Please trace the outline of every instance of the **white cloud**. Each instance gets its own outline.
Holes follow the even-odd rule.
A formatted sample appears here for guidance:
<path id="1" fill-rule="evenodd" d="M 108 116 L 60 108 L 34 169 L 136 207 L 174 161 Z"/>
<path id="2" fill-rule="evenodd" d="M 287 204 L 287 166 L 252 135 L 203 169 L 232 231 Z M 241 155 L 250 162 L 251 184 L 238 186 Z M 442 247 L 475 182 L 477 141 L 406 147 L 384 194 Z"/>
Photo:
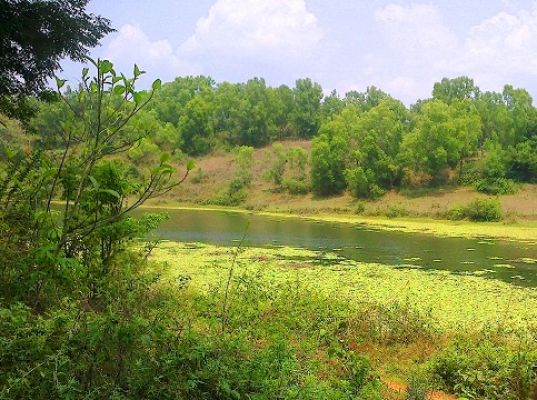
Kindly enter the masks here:
<path id="1" fill-rule="evenodd" d="M 296 58 L 305 56 L 316 47 L 322 38 L 323 34 L 317 23 L 317 19 L 315 15 L 308 11 L 304 0 L 218 0 L 209 10 L 208 15 L 198 20 L 195 32 L 181 47 L 182 54 L 220 56 L 228 59 L 247 58 L 261 58 L 265 60 L 284 60 L 289 57 Z"/>
<path id="2" fill-rule="evenodd" d="M 496 71 L 498 75 L 506 78 L 517 74 L 524 74 L 537 75 L 537 4 L 532 11 L 523 10 L 513 13 L 502 12 L 484 21 L 471 29 L 464 48 L 464 61 L 468 67 L 479 72 L 483 70 Z"/>
<path id="3" fill-rule="evenodd" d="M 104 58 L 111 60 L 119 71 L 130 73 L 135 63 L 148 72 L 148 76 L 146 79 L 159 77 L 164 80 L 170 80 L 180 75 L 193 74 L 199 73 L 200 67 L 184 60 L 179 57 L 168 40 L 158 40 L 152 41 L 140 27 L 135 25 L 127 24 L 120 28 L 117 34 L 108 45 L 104 52 Z"/>
<path id="4" fill-rule="evenodd" d="M 504 83 L 516 82 L 521 75 L 537 77 L 537 2 L 531 10 L 518 10 L 503 11 L 470 28 L 465 35 L 457 36 L 444 20 L 438 8 L 430 4 L 412 4 L 408 5 L 390 4 L 378 10 L 374 15 L 388 46 L 389 54 L 376 54 L 376 60 L 382 60 L 372 67 L 376 70 L 375 81 L 380 82 L 380 86 L 406 101 L 430 95 L 433 83 L 444 77 L 467 75 L 475 79 L 477 84 L 486 90 L 500 90 Z M 386 66 L 386 59 L 391 60 L 392 66 Z"/>
<path id="5" fill-rule="evenodd" d="M 434 6 L 426 4 L 411 4 L 406 6 L 390 4 L 376 12 L 375 18 L 381 25 L 383 32 L 386 36 L 393 52 L 404 56 L 404 62 L 412 65 L 426 61 L 433 62 L 443 59 L 445 55 L 457 47 L 457 37 L 445 23 L 440 13 Z"/>

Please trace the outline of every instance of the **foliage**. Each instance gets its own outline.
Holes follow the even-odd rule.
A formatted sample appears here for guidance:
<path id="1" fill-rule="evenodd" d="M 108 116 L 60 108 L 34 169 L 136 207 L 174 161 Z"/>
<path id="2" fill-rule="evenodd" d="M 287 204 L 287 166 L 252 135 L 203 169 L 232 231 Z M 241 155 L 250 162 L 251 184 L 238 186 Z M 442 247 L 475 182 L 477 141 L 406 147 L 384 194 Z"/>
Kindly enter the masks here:
<path id="1" fill-rule="evenodd" d="M 210 201 L 210 203 L 223 206 L 235 206 L 243 202 L 246 198 L 247 194 L 247 190 L 251 183 L 252 179 L 252 170 L 254 163 L 254 148 L 247 146 L 242 146 L 237 149 L 235 159 L 235 177 L 230 181 L 226 190 Z"/>
<path id="2" fill-rule="evenodd" d="M 448 211 L 448 218 L 454 220 L 468 219 L 472 221 L 478 221 L 487 222 L 500 221 L 503 217 L 503 215 L 500 202 L 495 199 L 481 199 L 477 198 L 467 205 L 463 207 L 455 207 Z"/>
<path id="3" fill-rule="evenodd" d="M 537 378 L 537 353 L 533 352 L 522 337 L 518 348 L 510 348 L 485 337 L 480 340 L 461 340 L 450 345 L 437 355 L 433 363 L 432 370 L 445 388 L 465 398 L 474 399 L 528 399 L 532 391 L 532 386 Z"/>
<path id="4" fill-rule="evenodd" d="M 312 143 L 311 158 L 311 176 L 312 188 L 315 193 L 319 195 L 324 195 L 337 194 L 344 190 L 345 184 L 344 174 L 346 150 L 345 142 L 342 138 L 332 134 L 329 128 L 325 127 L 322 134 L 314 139 Z"/>
<path id="5" fill-rule="evenodd" d="M 495 179 L 485 179 L 479 180 L 476 184 L 476 189 L 477 191 L 491 195 L 497 195 L 512 194 L 516 192 L 517 188 L 513 180 L 508 179 L 504 178 L 499 178 Z"/>
<path id="6" fill-rule="evenodd" d="M 281 143 L 277 143 L 272 145 L 272 154 L 273 162 L 271 166 L 266 173 L 266 178 L 274 183 L 277 189 L 281 188 L 283 182 L 286 164 L 288 160 L 287 161 L 287 156 Z"/>
<path id="7" fill-rule="evenodd" d="M 45 88 L 47 81 L 59 68 L 59 61 L 64 58 L 80 61 L 84 60 L 90 48 L 95 47 L 103 36 L 112 31 L 108 19 L 88 13 L 85 9 L 89 0 L 48 1 L 9 0 L 1 2 L 0 23 L 2 30 L 0 41 L 0 112 L 14 116 L 25 117 L 30 110 L 23 96 L 40 94 Z"/>
<path id="8" fill-rule="evenodd" d="M 433 100 L 423 105 L 415 117 L 414 128 L 404 139 L 402 145 L 402 157 L 410 168 L 415 171 L 422 171 L 432 176 L 435 182 L 445 181 L 443 172 L 450 168 L 458 167 L 462 161 L 476 151 L 478 139 L 481 129 L 481 121 L 474 105 L 467 101 L 455 101 L 449 105 L 439 100 Z"/>
<path id="9" fill-rule="evenodd" d="M 533 182 L 537 174 L 536 148 L 537 112 L 527 91 L 506 85 L 502 92 L 482 92 L 469 77 L 445 79 L 434 85 L 432 98 L 419 101 L 409 109 L 380 89 L 371 86 L 364 92 L 351 91 L 342 98 L 334 91 L 323 97 L 321 86 L 308 79 L 298 79 L 293 88 L 287 86 L 269 87 L 262 78 L 251 79 L 244 83 L 215 82 L 207 76 L 177 78 L 164 86 L 151 104 L 134 118 L 131 129 L 150 130 L 140 150 L 133 158 L 151 159 L 156 149 L 199 156 L 215 151 L 230 150 L 242 146 L 260 147 L 289 138 L 313 138 L 311 172 L 306 172 L 307 166 L 293 169 L 289 154 L 275 146 L 271 168 L 264 176 L 273 182 L 275 190 L 302 193 L 312 190 L 322 196 L 337 194 L 345 190 L 360 198 L 375 198 L 392 189 L 420 188 L 453 182 L 476 186 L 487 193 L 503 193 L 512 189 L 506 178 L 518 182 Z M 31 124 L 35 131 L 47 132 L 45 141 L 51 145 L 58 144 L 65 104 L 33 102 L 41 111 Z M 76 96 L 78 90 L 69 89 L 65 95 Z M 309 176 L 303 179 L 298 173 L 303 170 Z"/>

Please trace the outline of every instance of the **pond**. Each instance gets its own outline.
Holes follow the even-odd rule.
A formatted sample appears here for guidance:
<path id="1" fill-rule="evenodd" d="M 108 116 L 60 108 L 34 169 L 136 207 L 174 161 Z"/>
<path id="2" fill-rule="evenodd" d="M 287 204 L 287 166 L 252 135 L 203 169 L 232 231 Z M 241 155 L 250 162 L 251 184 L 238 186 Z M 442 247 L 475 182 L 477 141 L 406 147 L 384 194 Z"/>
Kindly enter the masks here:
<path id="1" fill-rule="evenodd" d="M 341 257 L 360 261 L 386 264 L 401 268 L 418 268 L 426 270 L 447 270 L 458 274 L 481 273 L 484 277 L 498 279 L 524 286 L 537 287 L 537 245 L 497 240 L 436 237 L 430 234 L 410 233 L 372 229 L 365 225 L 324 222 L 295 218 L 277 218 L 245 213 L 199 210 L 165 210 L 169 217 L 155 233 L 156 237 L 167 240 L 187 242 L 200 242 L 228 246 L 237 246 L 244 234 L 244 246 L 271 247 L 289 246 L 309 249 L 324 252 L 335 252 Z M 153 210 L 148 207 L 147 212 L 163 212 L 163 209 Z"/>

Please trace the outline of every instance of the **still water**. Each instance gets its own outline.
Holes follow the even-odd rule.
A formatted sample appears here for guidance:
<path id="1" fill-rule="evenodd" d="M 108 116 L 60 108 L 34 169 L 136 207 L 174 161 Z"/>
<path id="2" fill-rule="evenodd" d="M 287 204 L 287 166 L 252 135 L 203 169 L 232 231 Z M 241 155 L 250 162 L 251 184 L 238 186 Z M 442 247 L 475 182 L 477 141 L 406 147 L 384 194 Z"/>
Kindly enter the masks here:
<path id="1" fill-rule="evenodd" d="M 170 218 L 160 226 L 155 235 L 162 239 L 177 241 L 198 242 L 228 246 L 236 246 L 244 234 L 245 236 L 244 246 L 276 247 L 285 246 L 304 248 L 324 252 L 336 252 L 339 256 L 358 261 L 382 263 L 404 268 L 420 268 L 426 270 L 448 270 L 456 274 L 481 273 L 488 278 L 498 279 L 519 285 L 537 287 L 537 245 L 515 242 L 457 238 L 443 238 L 425 234 L 396 232 L 371 229 L 366 226 L 287 218 L 266 217 L 252 214 L 197 210 L 166 210 Z M 160 210 L 145 209 L 149 212 L 164 212 Z"/>

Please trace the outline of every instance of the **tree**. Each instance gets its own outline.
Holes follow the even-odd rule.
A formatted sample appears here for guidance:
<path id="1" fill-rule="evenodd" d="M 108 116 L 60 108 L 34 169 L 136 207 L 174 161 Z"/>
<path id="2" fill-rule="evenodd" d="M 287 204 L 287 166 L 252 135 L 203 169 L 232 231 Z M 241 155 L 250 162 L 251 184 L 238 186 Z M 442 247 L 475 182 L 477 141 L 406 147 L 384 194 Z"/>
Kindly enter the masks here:
<path id="1" fill-rule="evenodd" d="M 61 91 L 66 81 L 57 79 L 58 94 L 67 107 L 63 122 L 58 125 L 59 144 L 50 149 L 42 145 L 24 158 L 8 157 L 7 167 L 0 177 L 0 224 L 9 228 L 0 232 L 4 248 L 21 249 L 13 261 L 16 265 L 2 281 L 8 287 L 2 293 L 11 296 L 13 287 L 19 288 L 14 293 L 32 298 L 34 306 L 40 303 L 43 292 L 59 294 L 65 285 L 78 285 L 83 267 L 85 280 L 77 290 L 87 290 L 90 297 L 93 290 L 92 286 L 108 273 L 112 261 L 126 239 L 143 234 L 145 227 L 153 226 L 151 220 L 141 221 L 132 218 L 130 213 L 150 198 L 168 191 L 180 183 L 172 180 L 173 168 L 164 154 L 146 174 L 134 169 L 131 165 L 120 161 L 119 155 L 132 149 L 149 134 L 144 130 L 131 130 L 130 122 L 148 103 L 160 88 L 160 80 L 154 81 L 151 92 L 137 91 L 134 85 L 143 72 L 135 65 L 133 79 L 118 74 L 109 61 L 104 60 L 91 63 L 96 69 L 95 77 L 89 77 L 89 68 L 83 69 L 81 90 L 66 97 Z M 53 199 L 62 199 L 61 213 L 53 210 Z M 193 167 L 189 165 L 186 173 Z"/>
<path id="2" fill-rule="evenodd" d="M 344 174 L 345 166 L 345 161 L 348 154 L 348 142 L 345 137 L 344 125 L 339 121 L 332 121 L 322 126 L 319 135 L 312 141 L 311 160 L 311 182 L 313 191 L 319 195 L 326 195 L 337 194 L 343 191 L 346 185 Z"/>
<path id="3" fill-rule="evenodd" d="M 178 129 L 181 142 L 181 149 L 187 153 L 195 155 L 205 154 L 211 150 L 214 132 L 211 122 L 211 105 L 203 96 L 197 95 L 190 100 L 183 109 L 183 113 L 179 119 L 178 125 Z"/>
<path id="4" fill-rule="evenodd" d="M 352 154 L 345 174 L 349 188 L 356 197 L 376 197 L 382 194 L 383 189 L 391 188 L 400 181 L 402 170 L 398 158 L 401 142 L 408 129 L 408 113 L 406 107 L 400 102 L 387 97 L 380 101 L 378 105 L 360 115 L 352 129 L 349 138 L 349 150 Z"/>
<path id="5" fill-rule="evenodd" d="M 23 96 L 41 94 L 45 88 L 47 81 L 60 67 L 60 60 L 67 57 L 76 61 L 83 61 L 88 54 L 89 48 L 95 47 L 103 36 L 112 31 L 109 21 L 102 17 L 87 13 L 85 9 L 89 0 L 3 0 L 0 4 L 0 111 L 9 115 L 19 115 L 29 110 Z"/>
<path id="6" fill-rule="evenodd" d="M 294 95 L 295 111 L 294 109 L 293 120 L 298 137 L 310 138 L 317 134 L 321 121 L 320 114 L 321 100 L 323 96 L 321 86 L 309 79 L 301 79 L 297 80 L 293 91 Z"/>
<path id="7" fill-rule="evenodd" d="M 468 100 L 472 101 L 478 99 L 480 95 L 480 89 L 475 85 L 473 80 L 465 76 L 461 76 L 453 79 L 443 78 L 442 81 L 434 84 L 433 93 L 433 99 L 441 100 L 449 104 L 456 100 Z"/>
<path id="8" fill-rule="evenodd" d="M 367 111 L 376 106 L 384 99 L 390 97 L 388 94 L 374 86 L 369 86 L 371 87 L 367 87 L 366 92 L 351 91 L 347 93 L 346 92 L 345 101 L 348 104 L 353 104 L 358 107 L 361 111 Z"/>
<path id="9" fill-rule="evenodd" d="M 477 149 L 478 140 L 481 130 L 481 121 L 474 105 L 466 100 L 462 101 L 458 100 L 449 105 L 439 100 L 433 100 L 423 104 L 415 118 L 413 131 L 404 137 L 402 148 L 402 157 L 415 172 L 424 172 L 432 177 L 437 183 L 445 179 L 441 173 L 449 168 L 453 168 Z"/>

